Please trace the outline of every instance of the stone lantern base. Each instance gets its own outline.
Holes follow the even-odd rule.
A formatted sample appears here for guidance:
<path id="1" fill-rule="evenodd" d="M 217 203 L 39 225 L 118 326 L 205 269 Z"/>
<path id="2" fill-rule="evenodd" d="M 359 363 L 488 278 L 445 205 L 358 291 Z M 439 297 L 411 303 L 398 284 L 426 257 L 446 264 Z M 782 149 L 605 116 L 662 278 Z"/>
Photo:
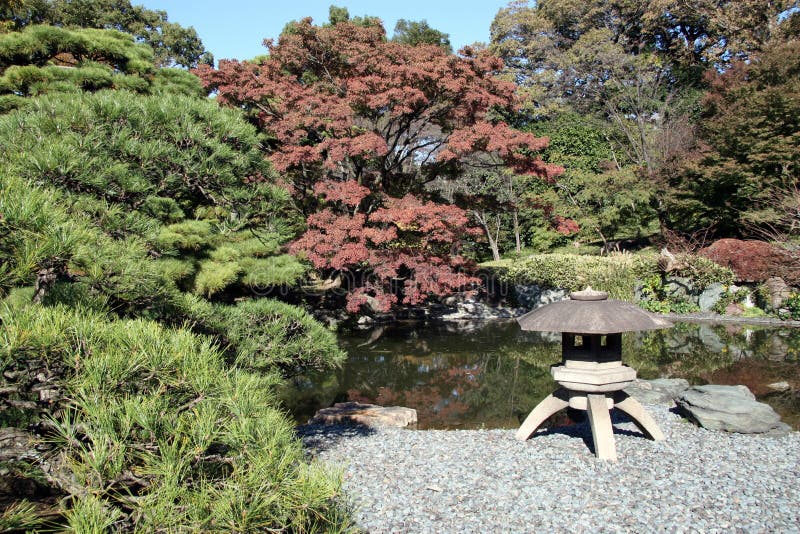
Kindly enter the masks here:
<path id="1" fill-rule="evenodd" d="M 616 408 L 626 413 L 646 436 L 657 441 L 665 440 L 664 436 L 652 417 L 647 413 L 639 402 L 622 391 L 636 379 L 636 371 L 618 361 L 604 362 L 565 360 L 563 365 L 553 367 L 551 371 L 554 378 L 561 387 L 538 404 L 525 420 L 516 434 L 516 438 L 524 441 L 531 437 L 540 425 L 548 418 L 559 411 L 568 407 L 588 411 L 596 456 L 602 460 L 617 461 L 616 449 L 609 410 Z"/>

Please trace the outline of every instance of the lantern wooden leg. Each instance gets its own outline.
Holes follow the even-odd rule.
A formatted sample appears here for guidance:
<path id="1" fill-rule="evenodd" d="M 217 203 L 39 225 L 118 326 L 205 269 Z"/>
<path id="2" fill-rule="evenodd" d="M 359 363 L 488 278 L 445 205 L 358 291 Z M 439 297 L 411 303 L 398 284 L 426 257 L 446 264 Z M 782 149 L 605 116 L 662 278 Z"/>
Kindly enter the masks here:
<path id="1" fill-rule="evenodd" d="M 651 416 L 636 399 L 623 392 L 619 392 L 615 395 L 614 406 L 627 414 L 636 425 L 642 432 L 646 436 L 655 441 L 664 441 L 665 437 L 655 421 Z"/>
<path id="2" fill-rule="evenodd" d="M 568 398 L 568 393 L 562 388 L 560 388 L 540 402 L 529 414 L 515 435 L 516 439 L 523 441 L 531 437 L 541 424 L 548 418 L 569 405 Z"/>
<path id="3" fill-rule="evenodd" d="M 609 410 L 605 395 L 599 394 L 587 394 L 588 411 L 596 456 L 600 459 L 615 462 L 617 461 L 617 457 L 613 432 Z"/>

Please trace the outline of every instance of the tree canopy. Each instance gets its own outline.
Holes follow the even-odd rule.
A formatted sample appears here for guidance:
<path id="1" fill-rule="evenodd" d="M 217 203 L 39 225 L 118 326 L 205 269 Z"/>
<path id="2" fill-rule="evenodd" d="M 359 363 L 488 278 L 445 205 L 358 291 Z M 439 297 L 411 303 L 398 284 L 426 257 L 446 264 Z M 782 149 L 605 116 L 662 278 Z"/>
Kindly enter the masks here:
<path id="1" fill-rule="evenodd" d="M 800 42 L 792 39 L 769 48 L 756 59 L 748 63 L 738 62 L 726 73 L 709 73 L 710 88 L 703 101 L 703 112 L 696 146 L 678 173 L 679 179 L 677 186 L 683 202 L 674 206 L 675 226 L 691 231 L 704 227 L 713 227 L 721 234 L 739 237 L 752 236 L 783 241 L 800 238 L 800 59 Z"/>
<path id="2" fill-rule="evenodd" d="M 132 35 L 137 42 L 145 43 L 153 49 L 155 62 L 159 66 L 172 66 L 193 67 L 200 63 L 213 63 L 213 56 L 206 50 L 193 27 L 185 28 L 178 24 L 169 21 L 166 11 L 160 10 L 151 10 L 139 5 L 132 5 L 130 0 L 21 0 L 0 7 L 0 18 L 12 21 L 19 28 L 33 24 L 44 24 L 71 29 L 79 28 L 111 29 Z"/>
<path id="3" fill-rule="evenodd" d="M 448 52 L 452 52 L 448 34 L 444 33 L 429 26 L 426 20 L 418 21 L 412 21 L 404 19 L 399 19 L 396 24 L 392 39 L 393 41 L 414 46 L 427 44 L 441 46 Z"/>
<path id="4" fill-rule="evenodd" d="M 309 232 L 294 245 L 297 252 L 305 251 L 316 267 L 332 273 L 361 273 L 367 264 L 372 277 L 368 284 L 357 280 L 350 306 L 371 296 L 373 308 L 384 310 L 398 298 L 414 304 L 426 296 L 452 290 L 471 279 L 454 276 L 465 261 L 456 254 L 448 254 L 428 240 L 448 227 L 450 243 L 465 232 L 465 218 L 456 207 L 443 208 L 437 221 L 432 201 L 437 201 L 425 185 L 437 179 L 456 176 L 469 166 L 506 167 L 547 179 L 560 172 L 560 168 L 547 165 L 534 155 L 546 145 L 548 141 L 513 129 L 501 119 L 498 111 L 514 109 L 514 85 L 495 79 L 503 63 L 486 53 L 454 57 L 440 46 L 414 46 L 385 40 L 384 28 L 343 22 L 320 27 L 305 19 L 274 43 L 268 43 L 269 56 L 257 62 L 221 61 L 217 70 L 202 66 L 196 70 L 209 91 L 215 91 L 218 102 L 246 110 L 269 138 L 266 146 L 270 161 L 287 179 L 293 195 L 308 215 Z"/>

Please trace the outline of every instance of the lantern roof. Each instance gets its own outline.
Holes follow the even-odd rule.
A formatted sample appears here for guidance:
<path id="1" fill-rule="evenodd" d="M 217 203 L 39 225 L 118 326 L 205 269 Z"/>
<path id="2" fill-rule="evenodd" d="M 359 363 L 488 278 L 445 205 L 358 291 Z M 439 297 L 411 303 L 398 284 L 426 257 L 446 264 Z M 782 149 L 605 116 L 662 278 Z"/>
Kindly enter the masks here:
<path id="1" fill-rule="evenodd" d="M 549 304 L 527 313 L 516 320 L 524 331 L 542 331 L 581 334 L 608 334 L 669 328 L 673 326 L 671 322 L 659 316 L 644 310 L 635 304 L 618 300 L 608 299 L 608 293 L 587 287 L 584 291 L 572 292 L 569 299 Z"/>

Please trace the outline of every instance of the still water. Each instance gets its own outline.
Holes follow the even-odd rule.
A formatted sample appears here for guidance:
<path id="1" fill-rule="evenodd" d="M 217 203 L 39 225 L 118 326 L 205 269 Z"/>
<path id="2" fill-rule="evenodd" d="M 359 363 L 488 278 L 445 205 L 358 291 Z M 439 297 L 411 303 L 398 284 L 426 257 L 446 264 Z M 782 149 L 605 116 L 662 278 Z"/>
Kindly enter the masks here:
<path id="1" fill-rule="evenodd" d="M 468 325 L 403 323 L 340 335 L 340 343 L 350 356 L 341 369 L 325 373 L 313 373 L 296 377 L 282 393 L 285 403 L 299 422 L 306 422 L 317 409 L 339 402 L 354 401 L 411 407 L 417 410 L 420 429 L 495 428 L 515 428 L 534 406 L 557 386 L 550 376 L 550 366 L 560 361 L 560 334 L 522 332 L 514 321 Z M 652 332 L 623 334 L 623 362 L 636 369 L 640 378 L 687 378 L 691 384 L 745 384 L 762 401 L 771 404 L 786 423 L 800 430 L 800 328 L 768 328 L 755 326 L 678 323 L 673 329 Z"/>

